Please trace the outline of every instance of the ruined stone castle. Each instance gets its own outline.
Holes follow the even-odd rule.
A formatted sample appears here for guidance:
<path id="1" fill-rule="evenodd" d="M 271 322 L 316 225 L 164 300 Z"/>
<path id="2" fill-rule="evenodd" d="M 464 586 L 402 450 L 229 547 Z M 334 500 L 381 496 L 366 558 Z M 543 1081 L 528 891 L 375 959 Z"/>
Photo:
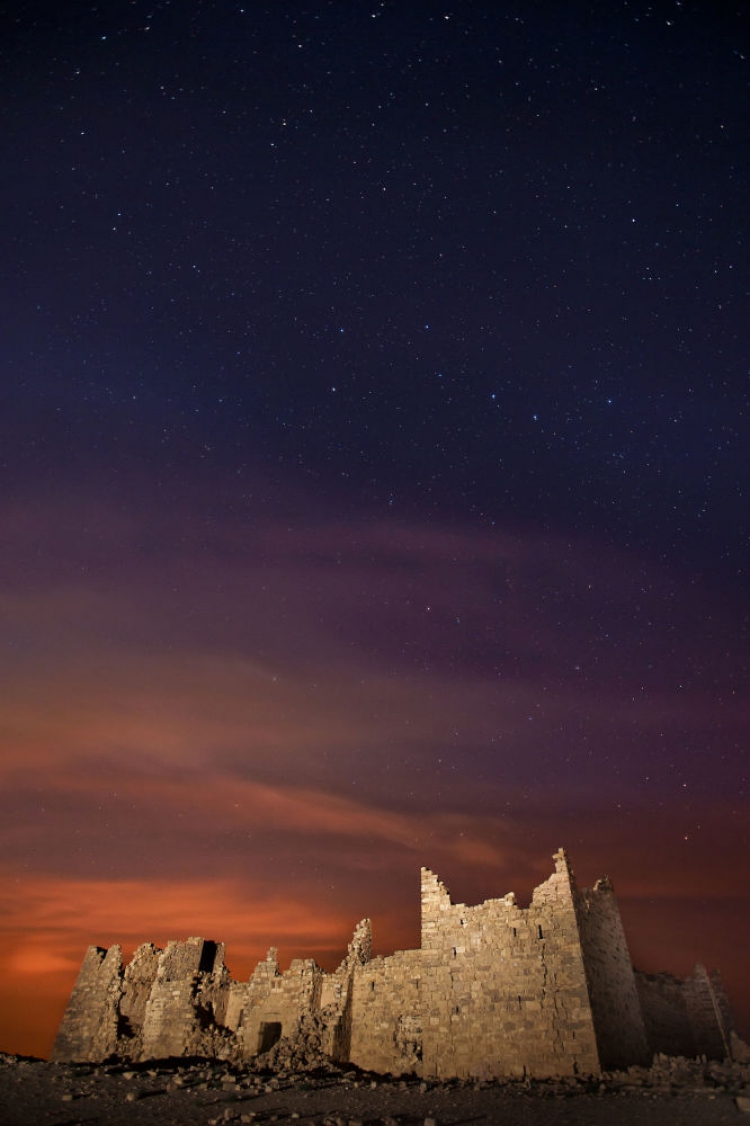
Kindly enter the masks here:
<path id="1" fill-rule="evenodd" d="M 120 947 L 88 949 L 55 1043 L 54 1061 L 101 1061 L 113 1057 L 134 1061 L 172 1057 L 201 1056 L 240 1062 L 259 1056 L 294 1063 L 326 1058 L 377 1072 L 437 1078 L 553 1077 L 597 1074 L 606 1069 L 649 1062 L 654 1052 L 722 1058 L 729 1054 L 730 1015 L 718 975 L 709 976 L 700 965 L 688 980 L 634 972 L 612 886 L 606 877 L 590 889 L 579 889 L 564 850 L 557 852 L 553 874 L 535 890 L 529 907 L 519 908 L 513 893 L 473 906 L 452 903 L 447 889 L 429 869 L 421 869 L 421 948 L 372 958 L 370 920 L 358 924 L 344 960 L 334 973 L 326 973 L 312 960 L 295 960 L 281 973 L 273 947 L 246 983 L 232 980 L 224 964 L 224 946 L 198 938 L 168 943 L 165 950 L 142 945 L 124 969 Z"/>

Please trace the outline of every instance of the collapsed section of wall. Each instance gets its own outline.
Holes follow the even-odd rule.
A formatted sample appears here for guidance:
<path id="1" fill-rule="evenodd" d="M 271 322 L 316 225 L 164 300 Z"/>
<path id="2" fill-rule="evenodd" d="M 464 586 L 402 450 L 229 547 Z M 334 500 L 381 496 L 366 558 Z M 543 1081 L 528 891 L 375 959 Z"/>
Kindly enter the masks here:
<path id="1" fill-rule="evenodd" d="M 247 1058 L 270 1051 L 283 1038 L 296 1040 L 305 1014 L 319 1008 L 323 972 L 313 960 L 294 960 L 285 974 L 279 972 L 275 948 L 271 948 L 265 962 L 260 963 L 254 972 L 245 993 L 238 1034 L 242 1056 Z"/>
<path id="2" fill-rule="evenodd" d="M 140 1059 L 165 1058 L 186 1055 L 206 1055 L 222 1057 L 230 1054 L 232 1046 L 227 1037 L 222 1035 L 230 976 L 223 963 L 224 945 L 192 937 L 186 942 L 170 942 L 159 958 L 157 971 L 145 1009 L 142 1030 Z"/>

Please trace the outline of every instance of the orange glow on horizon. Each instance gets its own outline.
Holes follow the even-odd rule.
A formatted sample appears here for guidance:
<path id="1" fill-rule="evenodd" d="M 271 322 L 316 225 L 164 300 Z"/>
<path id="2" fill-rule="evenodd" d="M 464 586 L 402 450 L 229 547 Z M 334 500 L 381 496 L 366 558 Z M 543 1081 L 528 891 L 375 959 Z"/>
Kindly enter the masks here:
<path id="1" fill-rule="evenodd" d="M 216 879 L 156 879 L 90 880 L 36 876 L 21 884 L 10 875 L 0 878 L 0 898 L 6 905 L 0 929 L 0 1044 L 4 1050 L 47 1056 L 87 945 L 122 945 L 125 962 L 143 941 L 162 946 L 169 940 L 197 935 L 226 943 L 226 962 L 235 980 L 245 979 L 270 946 L 278 946 L 282 968 L 294 957 L 313 957 L 331 971 L 344 954 L 357 918 L 343 906 L 333 908 L 313 888 L 294 883 L 277 895 L 249 877 L 227 876 Z M 620 873 L 615 883 L 633 959 L 640 968 L 688 974 L 698 959 L 713 967 L 719 961 L 731 999 L 741 1014 L 749 1004 L 744 978 L 744 961 L 729 960 L 707 924 L 698 948 L 695 935 L 703 892 L 709 892 L 720 905 L 732 894 L 731 881 L 712 885 L 707 864 L 705 887 L 674 888 L 680 871 L 662 870 L 662 883 L 650 883 L 647 869 L 624 854 L 618 860 L 613 849 L 611 869 Z M 388 910 L 387 882 L 373 869 L 372 884 L 373 918 L 376 948 L 381 953 L 419 944 L 416 913 L 411 922 Z M 504 894 L 514 887 L 487 885 L 491 864 L 484 871 L 476 901 Z M 479 884 L 470 856 L 453 858 L 450 868 L 471 874 L 471 887 Z M 417 869 L 408 897 L 418 907 Z M 542 870 L 529 873 L 542 881 L 552 870 L 551 862 Z M 347 814 L 343 824 L 350 831 L 347 802 L 332 807 Z M 587 865 L 591 859 L 590 850 L 581 850 L 580 860 Z M 442 876 L 441 864 L 430 864 Z M 453 894 L 454 903 L 465 897 Z M 487 858 L 497 855 L 490 847 Z"/>
<path id="2" fill-rule="evenodd" d="M 611 874 L 637 958 L 649 968 L 689 972 L 691 957 L 721 966 L 732 1000 L 748 1020 L 750 1007 L 734 936 L 750 928 L 748 901 L 737 892 L 747 849 L 745 810 L 710 758 L 740 743 L 747 715 L 739 693 L 724 692 L 717 721 L 715 669 L 728 683 L 734 674 L 725 640 L 733 629 L 703 610 L 674 624 L 665 605 L 692 606 L 694 586 L 630 553 L 531 530 L 519 534 L 388 523 L 300 522 L 294 531 L 280 518 L 197 529 L 189 512 L 160 514 L 158 524 L 77 503 L 4 508 L 20 560 L 33 559 L 0 594 L 0 610 L 15 641 L 0 656 L 5 693 L 1 711 L 0 1048 L 46 1054 L 87 945 L 162 943 L 195 934 L 225 942 L 231 973 L 245 976 L 273 944 L 284 959 L 311 956 L 333 969 L 360 917 L 370 915 L 379 954 L 418 943 L 418 871 L 423 863 L 439 873 L 457 902 L 476 902 L 514 890 L 523 904 L 551 871 L 551 852 L 565 845 L 582 884 Z M 57 556 L 79 560 L 80 526 L 101 530 L 102 567 L 54 566 Z"/>
<path id="3" fill-rule="evenodd" d="M 87 945 L 121 945 L 126 962 L 138 945 L 147 941 L 163 947 L 168 940 L 200 936 L 227 943 L 227 963 L 235 979 L 246 977 L 272 944 L 278 947 L 282 966 L 294 957 L 322 957 L 339 948 L 343 957 L 354 926 L 343 914 L 327 912 L 311 902 L 289 896 L 255 898 L 250 887 L 228 879 L 186 882 L 131 880 L 115 882 L 36 878 L 20 889 L 17 881 L 0 877 L 0 897 L 7 905 L 0 931 L 0 999 L 0 1035 L 3 1050 L 47 1056 Z M 29 1004 L 36 1010 L 33 1022 L 28 1015 Z"/>

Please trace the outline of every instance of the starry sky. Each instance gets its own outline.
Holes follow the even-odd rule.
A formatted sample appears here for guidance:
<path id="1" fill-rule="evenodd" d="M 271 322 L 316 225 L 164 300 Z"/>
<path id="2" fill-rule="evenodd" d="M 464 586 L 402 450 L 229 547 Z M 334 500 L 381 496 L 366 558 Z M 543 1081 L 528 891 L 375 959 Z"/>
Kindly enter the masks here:
<path id="1" fill-rule="evenodd" d="M 566 846 L 581 883 L 612 876 L 636 965 L 687 974 L 697 960 L 721 969 L 742 1031 L 750 1035 L 748 837 L 748 480 L 747 218 L 750 13 L 743 3 L 550 0 L 309 0 L 268 5 L 247 0 L 109 0 L 103 3 L 6 4 L 0 17 L 0 277 L 0 1048 L 46 1056 L 86 947 L 202 936 L 226 941 L 233 976 L 244 978 L 270 945 L 334 969 L 359 918 L 372 916 L 377 953 L 418 945 L 419 865 L 433 867 L 458 901 L 476 902 L 514 890 L 523 904 L 552 870 L 551 852 Z"/>

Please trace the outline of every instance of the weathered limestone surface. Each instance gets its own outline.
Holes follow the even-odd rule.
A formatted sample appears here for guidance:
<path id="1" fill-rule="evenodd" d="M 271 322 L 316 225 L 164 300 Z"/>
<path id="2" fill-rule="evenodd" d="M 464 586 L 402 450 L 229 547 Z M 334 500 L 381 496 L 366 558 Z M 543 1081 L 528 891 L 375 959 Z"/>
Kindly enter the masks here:
<path id="1" fill-rule="evenodd" d="M 143 1019 L 140 1058 L 165 1058 L 186 1055 L 227 1055 L 230 1051 L 221 1051 L 229 1037 L 221 1034 L 225 1020 L 230 979 L 223 963 L 224 947 L 198 938 L 191 938 L 186 942 L 170 942 L 161 956 Z"/>
<path id="2" fill-rule="evenodd" d="M 607 878 L 579 891 L 564 850 L 557 851 L 553 874 L 537 888 L 527 909 L 518 906 L 513 893 L 473 906 L 454 904 L 441 880 L 426 867 L 421 876 L 422 923 L 420 948 L 373 959 L 370 920 L 363 920 L 356 928 L 344 960 L 332 975 L 309 959 L 297 959 L 282 973 L 273 947 L 246 982 L 233 982 L 224 964 L 224 946 L 198 938 L 169 943 L 165 950 L 144 944 L 123 971 L 120 947 L 88 949 L 55 1044 L 53 1060 L 100 1061 L 112 1056 L 133 1061 L 194 1055 L 240 1062 L 262 1055 L 269 1065 L 305 1066 L 330 1059 L 378 1072 L 438 1078 L 560 1077 L 599 1074 L 600 1070 L 646 1063 L 656 1051 L 722 1058 L 731 1054 L 731 1018 L 720 980 L 700 967 L 684 982 L 667 975 L 642 975 L 633 970 L 613 890 Z"/>
<path id="3" fill-rule="evenodd" d="M 349 1060 L 359 1066 L 381 1073 L 422 1073 L 421 1065 L 423 1036 L 423 951 L 397 952 L 388 958 L 376 958 L 364 965 L 354 976 L 351 995 L 351 1023 Z"/>
<path id="4" fill-rule="evenodd" d="M 142 1034 L 146 1013 L 158 971 L 160 957 L 162 952 L 151 944 L 145 944 L 137 950 L 124 972 L 119 1003 L 119 1036 L 122 1042 L 122 1049 L 127 1045 L 127 1055 L 136 1059 L 143 1055 L 143 1043 Z"/>
<path id="5" fill-rule="evenodd" d="M 118 1019 L 122 974 L 122 951 L 117 944 L 107 950 L 94 946 L 88 948 L 54 1045 L 53 1060 L 97 1061 L 115 1053 L 118 1046 Z"/>
<path id="6" fill-rule="evenodd" d="M 513 894 L 472 907 L 452 904 L 445 888 L 429 870 L 422 870 L 422 945 L 423 1075 L 444 1078 L 452 1076 L 486 1078 L 497 1075 L 520 1076 L 529 1073 L 539 1077 L 600 1071 L 571 881 L 563 852 L 556 854 L 557 872 L 536 890 L 529 909 L 518 908 Z"/>

